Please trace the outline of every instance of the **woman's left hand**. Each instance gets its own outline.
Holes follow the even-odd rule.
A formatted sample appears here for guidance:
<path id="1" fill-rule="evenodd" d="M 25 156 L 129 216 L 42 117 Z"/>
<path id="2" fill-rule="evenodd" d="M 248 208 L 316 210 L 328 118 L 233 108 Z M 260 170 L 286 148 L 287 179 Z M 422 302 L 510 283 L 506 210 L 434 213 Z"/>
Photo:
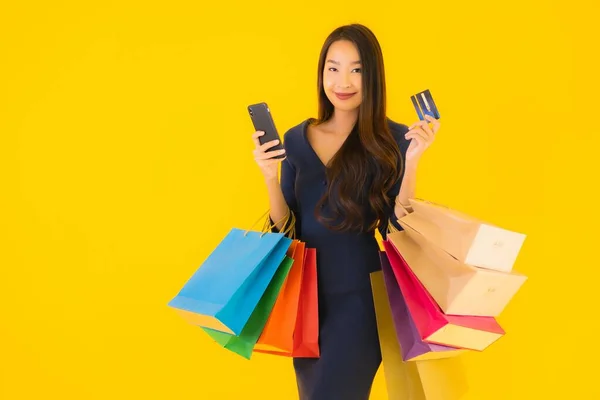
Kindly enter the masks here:
<path id="1" fill-rule="evenodd" d="M 417 162 L 425 151 L 433 142 L 440 127 L 440 121 L 428 115 L 424 115 L 425 121 L 419 121 L 410 126 L 408 131 L 405 136 L 407 140 L 411 140 L 406 155 L 406 162 Z"/>

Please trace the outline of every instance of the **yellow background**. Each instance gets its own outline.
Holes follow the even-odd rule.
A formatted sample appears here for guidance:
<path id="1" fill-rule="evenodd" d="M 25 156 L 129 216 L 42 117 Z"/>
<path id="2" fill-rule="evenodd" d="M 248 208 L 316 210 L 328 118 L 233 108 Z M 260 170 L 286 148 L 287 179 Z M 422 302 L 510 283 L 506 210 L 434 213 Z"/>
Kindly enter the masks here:
<path id="1" fill-rule="evenodd" d="M 509 334 L 483 353 L 466 355 L 470 389 L 467 399 L 529 399 L 538 394 L 546 398 L 590 399 L 600 395 L 597 379 L 598 285 L 597 205 L 598 115 L 597 9 L 590 1 L 553 2 L 513 0 L 494 2 L 309 1 L 304 4 L 260 1 L 212 3 L 173 0 L 165 3 L 140 1 L 67 1 L 45 2 L 5 1 L 0 6 L 0 225 L 0 399 L 295 399 L 296 391 L 290 360 L 257 354 L 250 363 L 212 343 L 200 329 L 185 324 L 166 304 L 231 226 L 247 227 L 266 210 L 267 200 L 259 172 L 252 159 L 251 127 L 245 105 L 267 100 L 282 132 L 316 112 L 316 62 L 323 39 L 337 25 L 358 21 L 373 28 L 384 50 L 389 96 L 389 116 L 408 125 L 416 119 L 408 96 L 427 87 L 432 90 L 444 122 L 435 145 L 427 152 L 419 172 L 418 194 L 529 235 L 515 268 L 531 277 L 499 320 Z M 385 399 L 385 385 L 380 372 L 372 398 Z"/>

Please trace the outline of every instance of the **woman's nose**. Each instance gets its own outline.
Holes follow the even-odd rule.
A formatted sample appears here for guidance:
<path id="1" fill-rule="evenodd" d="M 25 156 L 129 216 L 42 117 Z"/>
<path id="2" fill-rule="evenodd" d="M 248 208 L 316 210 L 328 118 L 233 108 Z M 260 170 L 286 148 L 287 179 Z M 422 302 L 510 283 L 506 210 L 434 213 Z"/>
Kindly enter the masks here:
<path id="1" fill-rule="evenodd" d="M 346 88 L 350 87 L 350 80 L 348 75 L 347 74 L 343 74 L 340 78 L 340 80 L 338 84 L 341 88 Z"/>

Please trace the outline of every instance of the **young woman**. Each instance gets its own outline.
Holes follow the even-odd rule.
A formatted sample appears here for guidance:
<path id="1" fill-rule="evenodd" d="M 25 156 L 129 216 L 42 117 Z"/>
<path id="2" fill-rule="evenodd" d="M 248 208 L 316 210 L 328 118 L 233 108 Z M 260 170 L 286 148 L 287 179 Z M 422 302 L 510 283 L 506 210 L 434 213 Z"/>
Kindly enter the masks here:
<path id="1" fill-rule="evenodd" d="M 318 63 L 318 86 L 319 106 L 318 119 L 309 118 L 286 132 L 283 139 L 284 150 L 267 152 L 276 142 L 260 145 L 258 139 L 264 133 L 256 131 L 253 137 L 255 144 L 254 157 L 264 176 L 270 201 L 270 217 L 276 231 L 294 229 L 296 237 L 317 250 L 319 294 L 320 344 L 321 357 L 317 359 L 293 359 L 301 400 L 367 400 L 381 359 L 369 274 L 380 268 L 379 247 L 375 235 L 377 229 L 385 239 L 389 222 L 400 231 L 397 219 L 405 214 L 409 198 L 414 196 L 416 169 L 422 154 L 432 142 L 440 124 L 433 118 L 408 126 L 391 121 L 386 115 L 386 90 L 383 59 L 379 43 L 371 30 L 359 23 L 340 27 L 331 33 L 324 43 Z M 272 157 L 285 153 L 283 161 Z M 277 176 L 281 162 L 281 179 Z"/>

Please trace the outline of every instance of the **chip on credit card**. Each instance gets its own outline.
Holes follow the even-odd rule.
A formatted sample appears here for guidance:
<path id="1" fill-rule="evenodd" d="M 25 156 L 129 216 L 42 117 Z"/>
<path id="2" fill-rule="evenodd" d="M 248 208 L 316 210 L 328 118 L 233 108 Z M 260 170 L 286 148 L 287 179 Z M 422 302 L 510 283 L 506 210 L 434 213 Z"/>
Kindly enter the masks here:
<path id="1" fill-rule="evenodd" d="M 428 115 L 436 119 L 440 119 L 440 115 L 438 110 L 432 97 L 431 93 L 429 89 L 428 89 L 411 96 L 411 100 L 415 108 L 417 113 L 420 120 L 425 120 L 424 115 Z"/>

